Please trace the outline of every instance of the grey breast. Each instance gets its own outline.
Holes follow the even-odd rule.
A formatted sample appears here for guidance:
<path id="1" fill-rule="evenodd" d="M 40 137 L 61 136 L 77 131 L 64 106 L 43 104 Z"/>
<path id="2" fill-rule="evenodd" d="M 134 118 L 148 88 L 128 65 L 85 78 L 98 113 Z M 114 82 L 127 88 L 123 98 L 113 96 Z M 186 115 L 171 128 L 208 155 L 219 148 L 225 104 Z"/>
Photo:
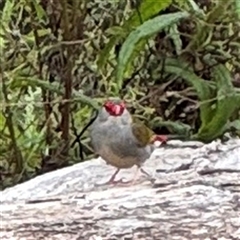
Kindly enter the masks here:
<path id="1" fill-rule="evenodd" d="M 140 164 L 150 157 L 153 150 L 153 146 L 147 146 L 142 148 L 138 146 L 137 141 L 132 133 L 131 126 L 129 122 L 129 112 L 123 113 L 126 115 L 119 117 L 105 117 L 105 115 L 100 112 L 98 118 L 95 120 L 90 129 L 90 133 L 91 141 L 94 151 L 98 154 L 105 159 L 109 156 L 106 156 L 108 152 L 112 152 L 121 158 L 135 158 L 138 163 Z"/>

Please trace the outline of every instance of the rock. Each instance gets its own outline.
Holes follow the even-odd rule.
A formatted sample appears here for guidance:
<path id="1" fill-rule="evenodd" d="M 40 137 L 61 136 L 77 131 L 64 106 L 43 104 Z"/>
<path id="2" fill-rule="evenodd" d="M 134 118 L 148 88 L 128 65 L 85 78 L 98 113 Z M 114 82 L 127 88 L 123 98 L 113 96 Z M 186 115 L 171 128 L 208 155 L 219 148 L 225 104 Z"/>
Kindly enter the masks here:
<path id="1" fill-rule="evenodd" d="M 156 181 L 151 181 L 141 174 L 136 184 L 131 186 L 106 185 L 98 186 L 97 184 L 107 180 L 115 169 L 107 165 L 99 158 L 81 163 L 39 176 L 29 181 L 4 190 L 0 195 L 1 209 L 1 226 L 0 239 L 7 239 L 84 239 L 146 239 L 177 239 L 240 239 L 240 139 L 231 139 L 224 143 L 217 141 L 205 145 L 197 143 L 178 143 L 174 147 L 174 142 L 156 150 L 144 166 L 145 170 L 152 174 Z M 135 169 L 120 170 L 118 177 L 132 178 Z"/>

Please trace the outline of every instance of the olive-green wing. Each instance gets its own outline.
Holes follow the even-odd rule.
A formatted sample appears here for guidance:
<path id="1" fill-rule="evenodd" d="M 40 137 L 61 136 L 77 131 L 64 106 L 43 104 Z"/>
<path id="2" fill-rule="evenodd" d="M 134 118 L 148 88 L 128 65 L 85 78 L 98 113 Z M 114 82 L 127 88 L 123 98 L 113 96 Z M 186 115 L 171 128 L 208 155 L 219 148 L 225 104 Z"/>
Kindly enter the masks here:
<path id="1" fill-rule="evenodd" d="M 135 138 L 136 138 L 136 142 L 138 146 L 143 147 L 144 147 L 148 144 L 149 144 L 153 135 L 153 134 L 152 130 L 151 130 L 140 121 L 134 119 L 134 122 L 132 124 L 132 132 Z"/>

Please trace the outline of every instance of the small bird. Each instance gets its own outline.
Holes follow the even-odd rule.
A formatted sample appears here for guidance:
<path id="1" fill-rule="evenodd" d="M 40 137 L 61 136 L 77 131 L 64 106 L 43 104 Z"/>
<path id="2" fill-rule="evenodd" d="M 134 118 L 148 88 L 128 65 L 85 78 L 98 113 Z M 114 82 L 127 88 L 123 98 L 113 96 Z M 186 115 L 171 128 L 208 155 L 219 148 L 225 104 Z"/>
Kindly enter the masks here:
<path id="1" fill-rule="evenodd" d="M 154 144 L 156 141 L 163 142 L 167 142 L 167 137 L 163 135 L 157 135 L 140 121 L 132 117 L 126 107 L 125 102 L 117 98 L 109 98 L 103 105 L 99 112 L 97 117 L 90 128 L 90 136 L 92 145 L 94 152 L 100 156 L 109 164 L 117 168 L 115 172 L 107 183 L 125 183 L 122 178 L 118 181 L 114 180 L 119 171 L 122 169 L 130 168 L 135 165 L 137 166 L 137 170 L 134 176 L 133 180 L 126 182 L 131 183 L 135 182 L 139 168 L 144 174 L 150 175 L 146 171 L 141 168 L 142 164 L 149 158 L 155 148 Z"/>

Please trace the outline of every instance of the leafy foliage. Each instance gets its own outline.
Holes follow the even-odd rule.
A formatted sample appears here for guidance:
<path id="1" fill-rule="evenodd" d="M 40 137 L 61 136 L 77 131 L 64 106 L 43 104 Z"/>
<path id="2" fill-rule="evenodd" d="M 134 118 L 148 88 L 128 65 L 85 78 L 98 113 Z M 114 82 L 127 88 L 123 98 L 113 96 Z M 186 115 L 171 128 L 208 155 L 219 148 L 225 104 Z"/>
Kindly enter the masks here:
<path id="1" fill-rule="evenodd" d="M 231 81 L 231 77 L 229 72 L 223 65 L 219 65 L 213 68 L 213 79 L 216 81 L 217 93 L 215 104 L 209 107 L 212 111 L 208 111 L 208 115 L 202 116 L 202 124 L 200 128 L 196 137 L 206 141 L 211 140 L 219 136 L 223 133 L 228 122 L 230 117 L 232 116 L 233 112 L 239 108 L 240 98 L 240 94 L 237 93 L 234 88 Z M 207 119 L 208 121 L 204 120 Z"/>
<path id="2" fill-rule="evenodd" d="M 134 52 L 135 46 L 139 44 L 139 42 L 143 39 L 148 38 L 157 33 L 163 29 L 170 26 L 184 18 L 188 17 L 190 15 L 186 12 L 181 12 L 177 13 L 161 15 L 145 22 L 135 30 L 131 32 L 122 46 L 120 53 L 119 53 L 117 69 L 117 79 L 119 87 L 120 90 L 122 86 L 121 81 L 124 77 L 123 74 L 128 66 L 131 58 L 132 53 Z M 139 51 L 142 49 L 138 49 Z"/>
<path id="3" fill-rule="evenodd" d="M 114 26 L 107 30 L 110 34 L 111 32 L 113 36 L 111 36 L 108 43 L 103 50 L 99 55 L 98 65 L 99 69 L 103 69 L 104 63 L 105 65 L 107 61 L 110 56 L 111 50 L 125 38 L 126 38 L 128 34 L 141 24 L 142 22 L 146 21 L 152 17 L 156 15 L 161 11 L 168 7 L 172 2 L 172 0 L 166 0 L 164 1 L 143 1 L 137 9 L 132 11 L 132 13 L 129 19 L 125 20 L 122 26 L 123 27 L 115 26 Z"/>
<path id="4" fill-rule="evenodd" d="M 35 176 L 79 161 L 79 152 L 78 145 L 71 149 L 71 143 L 88 122 L 94 110 L 109 96 L 119 95 L 127 101 L 131 112 L 137 117 L 143 120 L 157 133 L 179 134 L 186 138 L 209 141 L 222 136 L 224 132 L 229 131 L 239 134 L 240 98 L 240 66 L 239 1 L 190 0 L 140 1 L 98 1 L 64 0 L 60 1 L 30 0 L 9 0 L 0 2 L 0 13 L 1 19 L 0 30 L 1 90 L 0 99 L 1 103 L 0 124 L 0 175 L 3 188 L 26 180 Z M 84 157 L 91 157 L 92 153 L 87 132 L 82 137 L 83 153 Z"/>

